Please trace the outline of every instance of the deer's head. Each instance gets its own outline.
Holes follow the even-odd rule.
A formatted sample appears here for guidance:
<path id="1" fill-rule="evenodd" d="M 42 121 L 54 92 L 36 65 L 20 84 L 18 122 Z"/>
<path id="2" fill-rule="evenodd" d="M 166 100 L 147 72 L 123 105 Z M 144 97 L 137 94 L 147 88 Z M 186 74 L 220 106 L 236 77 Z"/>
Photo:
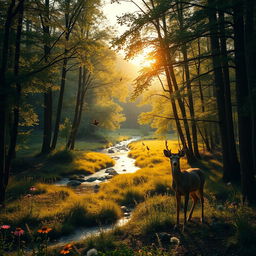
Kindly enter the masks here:
<path id="1" fill-rule="evenodd" d="M 178 153 L 172 153 L 170 149 L 168 148 L 168 144 L 166 140 L 165 145 L 166 143 L 166 149 L 164 149 L 164 155 L 170 159 L 171 165 L 173 170 L 180 170 L 180 158 L 184 156 L 185 156 L 185 151 L 183 149 L 178 151 Z"/>

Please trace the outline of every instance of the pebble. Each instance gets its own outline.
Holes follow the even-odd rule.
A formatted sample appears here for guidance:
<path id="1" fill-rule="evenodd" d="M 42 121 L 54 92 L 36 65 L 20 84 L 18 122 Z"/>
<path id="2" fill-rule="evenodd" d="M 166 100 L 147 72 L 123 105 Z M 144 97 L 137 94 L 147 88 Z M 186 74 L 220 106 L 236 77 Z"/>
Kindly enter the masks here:
<path id="1" fill-rule="evenodd" d="M 76 180 L 70 180 L 67 184 L 67 186 L 77 186 L 81 185 L 81 182 Z"/>
<path id="2" fill-rule="evenodd" d="M 91 177 L 85 180 L 87 182 L 93 182 L 98 179 L 96 178 L 98 177 Z"/>

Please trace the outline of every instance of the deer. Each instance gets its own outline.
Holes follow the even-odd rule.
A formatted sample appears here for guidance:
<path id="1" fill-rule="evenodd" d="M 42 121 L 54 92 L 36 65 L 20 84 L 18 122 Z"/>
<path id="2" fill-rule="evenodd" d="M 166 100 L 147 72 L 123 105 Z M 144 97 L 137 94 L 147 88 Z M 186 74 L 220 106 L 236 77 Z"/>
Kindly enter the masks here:
<path id="1" fill-rule="evenodd" d="M 187 222 L 191 220 L 195 206 L 199 198 L 201 202 L 201 222 L 204 223 L 204 195 L 203 193 L 205 180 L 204 173 L 198 168 L 191 168 L 181 172 L 180 165 L 180 158 L 185 156 L 185 152 L 183 149 L 178 151 L 178 153 L 172 153 L 168 147 L 168 143 L 169 142 L 165 141 L 166 148 L 163 152 L 165 156 L 170 159 L 172 178 L 172 187 L 175 192 L 176 202 L 176 208 L 177 218 L 175 228 L 179 229 L 179 217 L 181 201 L 181 196 L 185 196 L 184 211 L 184 218 L 183 231 Z M 193 203 L 189 213 L 188 220 L 187 217 L 187 209 L 189 200 L 189 196 L 191 196 Z"/>

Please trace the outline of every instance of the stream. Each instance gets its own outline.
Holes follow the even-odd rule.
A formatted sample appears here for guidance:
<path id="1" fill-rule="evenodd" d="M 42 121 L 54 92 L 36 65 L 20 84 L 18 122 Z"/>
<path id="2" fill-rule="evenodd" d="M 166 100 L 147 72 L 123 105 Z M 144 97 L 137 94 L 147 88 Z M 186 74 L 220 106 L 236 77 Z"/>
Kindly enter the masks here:
<path id="1" fill-rule="evenodd" d="M 135 166 L 135 159 L 128 157 L 129 150 L 128 146 L 131 142 L 139 140 L 142 137 L 135 136 L 130 139 L 120 142 L 109 148 L 98 151 L 108 155 L 115 160 L 115 165 L 112 167 L 103 169 L 93 174 L 87 176 L 83 178 L 79 179 L 80 184 L 77 188 L 92 186 L 98 186 L 102 182 L 106 182 L 114 175 L 109 175 L 112 173 L 119 174 L 132 173 L 136 172 L 139 168 Z M 124 213 L 124 217 L 120 218 L 115 224 L 110 225 L 106 225 L 99 227 L 84 228 L 76 229 L 72 234 L 62 237 L 53 243 L 54 246 L 59 246 L 73 241 L 77 241 L 85 239 L 87 237 L 94 235 L 98 235 L 104 231 L 108 231 L 116 227 L 124 226 L 129 220 L 132 214 L 127 210 L 122 209 Z M 54 185 L 65 186 L 69 185 L 70 179 L 68 178 L 64 178 L 58 182 Z"/>

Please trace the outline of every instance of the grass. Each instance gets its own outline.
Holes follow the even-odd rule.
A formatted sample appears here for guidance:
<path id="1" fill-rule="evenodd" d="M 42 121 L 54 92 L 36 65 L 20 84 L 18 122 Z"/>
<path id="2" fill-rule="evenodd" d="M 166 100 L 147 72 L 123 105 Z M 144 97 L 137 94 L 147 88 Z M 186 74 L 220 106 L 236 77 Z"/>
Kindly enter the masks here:
<path id="1" fill-rule="evenodd" d="M 4 212 L 1 213 L 0 218 L 0 223 L 8 223 L 12 226 L 19 226 L 25 229 L 25 224 L 28 224 L 31 228 L 35 230 L 39 229 L 42 224 L 49 226 L 55 231 L 50 235 L 53 237 L 58 237 L 64 234 L 71 233 L 77 227 L 90 226 L 113 223 L 121 216 L 121 208 L 111 200 L 102 200 L 93 198 L 89 195 L 78 196 L 73 190 L 65 187 L 58 187 L 53 185 L 41 184 L 40 183 L 35 185 L 36 189 L 36 193 L 32 194 L 32 196 L 25 196 L 20 198 L 20 199 L 8 204 Z"/>
<path id="2" fill-rule="evenodd" d="M 131 143 L 129 155 L 136 159 L 136 165 L 141 168 L 137 173 L 118 175 L 106 183 L 101 183 L 99 193 L 88 192 L 88 194 L 78 195 L 71 189 L 47 184 L 37 183 L 30 170 L 29 176 L 21 180 L 12 178 L 8 192 L 13 199 L 7 206 L 5 213 L 0 213 L 0 222 L 9 223 L 15 226 L 27 223 L 36 230 L 43 223 L 53 228 L 51 238 L 71 233 L 74 229 L 81 226 L 100 225 L 115 222 L 122 214 L 119 206 L 124 205 L 134 208 L 130 222 L 126 226 L 117 229 L 112 232 L 102 234 L 98 237 L 92 237 L 83 242 L 78 244 L 83 252 L 91 248 L 98 248 L 103 255 L 139 255 L 138 251 L 143 248 L 143 255 L 166 255 L 176 255 L 176 249 L 169 242 L 164 242 L 160 247 L 156 233 L 165 232 L 180 239 L 182 244 L 179 249 L 189 249 L 194 255 L 205 254 L 213 255 L 214 249 L 217 255 L 223 255 L 225 251 L 230 251 L 230 255 L 234 255 L 238 252 L 242 255 L 254 255 L 256 249 L 254 245 L 256 231 L 254 223 L 255 214 L 250 208 L 246 209 L 240 206 L 240 189 L 233 185 L 227 185 L 221 181 L 221 164 L 218 156 L 212 156 L 202 153 L 202 159 L 196 165 L 206 173 L 205 198 L 205 213 L 207 224 L 203 225 L 199 223 L 200 209 L 198 205 L 194 212 L 194 222 L 189 224 L 184 234 L 172 232 L 175 221 L 176 211 L 175 201 L 171 187 L 172 180 L 169 160 L 162 154 L 166 143 L 162 140 L 145 140 Z M 96 171 L 100 168 L 113 164 L 112 160 L 99 153 L 81 152 L 68 156 L 66 152 L 60 152 L 49 157 L 47 164 L 42 166 L 38 174 L 49 167 L 55 175 L 73 173 L 87 173 Z M 35 185 L 37 190 L 31 199 L 23 196 L 28 192 L 30 185 Z M 176 153 L 178 149 L 178 142 L 169 140 L 169 147 Z M 190 168 L 185 159 L 181 159 L 181 165 L 183 169 Z M 53 170 L 53 166 L 63 168 L 62 170 Z M 238 203 L 238 208 L 233 208 L 234 203 Z M 164 253 L 158 250 L 164 246 Z M 180 215 L 182 223 L 183 216 L 182 210 Z M 63 159 L 68 161 L 63 165 Z M 15 195 L 21 195 L 18 199 Z M 152 247 L 153 242 L 156 246 Z"/>

